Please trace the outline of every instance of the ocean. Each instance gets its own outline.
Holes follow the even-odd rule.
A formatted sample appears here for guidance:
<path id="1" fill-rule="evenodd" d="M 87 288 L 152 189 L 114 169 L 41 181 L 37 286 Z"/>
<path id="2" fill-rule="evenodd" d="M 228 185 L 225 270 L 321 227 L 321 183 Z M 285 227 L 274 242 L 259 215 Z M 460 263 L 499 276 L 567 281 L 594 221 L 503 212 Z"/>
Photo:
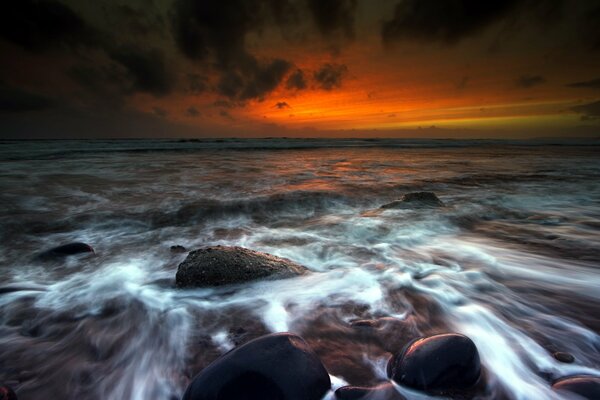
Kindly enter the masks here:
<path id="1" fill-rule="evenodd" d="M 385 365 L 394 347 L 410 338 L 446 332 L 460 332 L 475 341 L 485 371 L 487 388 L 478 398 L 564 399 L 550 388 L 554 379 L 577 374 L 600 375 L 600 145 L 575 141 L 226 139 L 216 140 L 0 141 L 0 382 L 12 385 L 21 399 L 179 399 L 192 377 L 217 357 L 237 345 L 266 333 L 288 331 L 301 335 L 321 358 L 335 384 L 371 385 L 386 380 Z M 307 267 L 312 273 L 290 279 L 257 281 L 232 287 L 177 289 L 174 284 L 175 272 L 187 253 L 170 251 L 176 244 L 190 250 L 212 245 L 236 245 L 285 257 Z M 433 191 L 446 207 L 417 209 L 380 209 L 383 205 L 415 191 Z M 96 254 L 69 257 L 62 262 L 40 262 L 36 254 L 68 242 L 90 243 Z M 365 331 L 353 321 L 393 317 L 395 328 Z M 553 352 L 569 352 L 576 361 L 563 364 L 553 357 Z M 428 396 L 407 391 L 409 398 L 424 399 Z"/>

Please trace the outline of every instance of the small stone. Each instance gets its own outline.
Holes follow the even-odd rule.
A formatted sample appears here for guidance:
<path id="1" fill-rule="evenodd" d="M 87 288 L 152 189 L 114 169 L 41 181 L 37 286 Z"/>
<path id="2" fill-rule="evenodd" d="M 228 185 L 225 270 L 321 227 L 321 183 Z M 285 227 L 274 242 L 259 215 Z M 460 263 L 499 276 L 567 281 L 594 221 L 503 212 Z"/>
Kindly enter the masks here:
<path id="1" fill-rule="evenodd" d="M 569 353 L 565 352 L 556 352 L 552 355 L 554 355 L 555 359 L 563 363 L 573 363 L 575 360 L 574 356 Z"/>

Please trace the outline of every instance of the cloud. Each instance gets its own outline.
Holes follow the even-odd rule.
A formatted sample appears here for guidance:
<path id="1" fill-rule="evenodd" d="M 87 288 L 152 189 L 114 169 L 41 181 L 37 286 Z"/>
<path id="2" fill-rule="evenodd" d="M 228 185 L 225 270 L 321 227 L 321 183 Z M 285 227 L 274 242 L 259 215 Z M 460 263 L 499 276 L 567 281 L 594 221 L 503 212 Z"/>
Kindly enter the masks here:
<path id="1" fill-rule="evenodd" d="M 300 90 L 305 89 L 307 85 L 304 73 L 301 69 L 297 69 L 297 70 L 290 74 L 286 82 L 286 88 L 291 90 L 292 89 Z"/>
<path id="2" fill-rule="evenodd" d="M 187 87 L 189 92 L 195 95 L 203 93 L 207 88 L 207 78 L 198 74 L 191 73 L 187 75 L 188 81 L 189 86 Z"/>
<path id="3" fill-rule="evenodd" d="M 570 83 L 566 85 L 567 87 L 578 88 L 579 88 L 600 89 L 600 78 L 596 78 L 598 79 L 594 79 L 586 81 L 582 81 Z"/>
<path id="4" fill-rule="evenodd" d="M 438 42 L 446 44 L 453 44 L 481 30 L 505 16 L 520 3 L 515 0 L 449 0 L 445 1 L 425 0 L 403 0 L 396 5 L 392 19 L 384 21 L 382 28 L 382 37 L 385 43 L 406 39 L 415 39 L 423 41 Z"/>
<path id="5" fill-rule="evenodd" d="M 152 112 L 157 116 L 162 118 L 166 118 L 168 115 L 168 111 L 160 107 L 153 107 Z"/>
<path id="6" fill-rule="evenodd" d="M 161 51 L 157 49 L 144 50 L 131 46 L 122 46 L 110 52 L 110 56 L 116 61 L 120 63 L 126 70 L 131 82 L 131 88 L 133 91 L 146 92 L 158 96 L 162 96 L 167 94 L 172 90 L 173 83 L 169 75 L 164 57 Z"/>
<path id="7" fill-rule="evenodd" d="M 308 8 L 318 29 L 323 36 L 328 36 L 339 32 L 343 33 L 346 38 L 354 38 L 354 18 L 356 7 L 356 0 L 307 0 Z"/>
<path id="8" fill-rule="evenodd" d="M 577 113 L 582 114 L 582 120 L 593 120 L 600 119 L 600 100 L 594 102 L 572 107 L 571 110 Z"/>
<path id="9" fill-rule="evenodd" d="M 277 102 L 274 106 L 274 108 L 276 108 L 280 110 L 288 108 L 292 108 L 291 107 L 287 102 Z"/>
<path id="10" fill-rule="evenodd" d="M 216 88 L 218 93 L 229 98 L 238 100 L 261 99 L 268 93 L 276 88 L 293 64 L 285 60 L 278 58 L 270 60 L 259 59 L 247 51 L 245 40 L 247 34 L 260 29 L 264 23 L 265 10 L 269 9 L 268 2 L 235 0 L 230 1 L 212 0 L 201 2 L 190 0 L 180 0 L 175 3 L 172 21 L 172 28 L 177 46 L 186 57 L 192 60 L 215 66 L 220 75 Z"/>
<path id="11" fill-rule="evenodd" d="M 313 77 L 319 87 L 326 90 L 330 90 L 341 87 L 343 77 L 347 74 L 348 70 L 347 66 L 342 64 L 332 64 L 328 63 L 323 65 L 320 69 L 315 72 Z"/>
<path id="12" fill-rule="evenodd" d="M 42 95 L 0 83 L 0 113 L 17 113 L 44 110 L 54 106 L 54 101 L 49 98 Z"/>
<path id="13" fill-rule="evenodd" d="M 186 115 L 190 117 L 197 117 L 201 115 L 200 111 L 194 106 L 189 106 L 186 111 Z"/>
<path id="14" fill-rule="evenodd" d="M 85 43 L 91 40 L 91 32 L 82 19 L 66 5 L 53 1 L 18 0 L 3 2 L 0 14 L 0 36 L 30 51 L 39 52 L 62 45 L 72 45 Z"/>
<path id="15" fill-rule="evenodd" d="M 538 75 L 522 75 L 515 80 L 515 84 L 517 87 L 524 88 L 529 88 L 540 85 L 546 83 L 546 79 L 542 76 Z"/>

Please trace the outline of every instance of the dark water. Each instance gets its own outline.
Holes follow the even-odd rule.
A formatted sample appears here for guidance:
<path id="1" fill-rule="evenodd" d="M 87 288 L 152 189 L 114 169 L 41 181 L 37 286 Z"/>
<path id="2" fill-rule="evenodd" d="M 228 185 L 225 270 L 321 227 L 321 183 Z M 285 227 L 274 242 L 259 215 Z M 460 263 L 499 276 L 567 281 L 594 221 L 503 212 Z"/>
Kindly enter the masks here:
<path id="1" fill-rule="evenodd" d="M 574 374 L 600 374 L 600 147 L 475 141 L 369 141 L 231 140 L 215 142 L 111 141 L 0 142 L 0 380 L 14 385 L 21 399 L 170 399 L 180 397 L 192 376 L 230 347 L 268 332 L 291 331 L 302 335 L 321 357 L 336 383 L 371 384 L 384 380 L 386 358 L 415 336 L 452 331 L 464 333 L 475 341 L 488 376 L 484 398 L 546 399 L 563 398 L 549 389 L 553 379 Z M 177 290 L 172 287 L 177 266 L 186 256 L 170 252 L 170 245 L 182 245 L 190 249 L 215 244 L 238 245 L 286 257 L 305 265 L 315 273 L 293 279 L 253 283 L 239 288 Z M 408 192 L 432 190 L 448 205 L 444 209 L 378 211 L 378 207 Z M 89 242 L 98 253 L 93 257 L 74 257 L 60 264 L 34 262 L 36 252 L 73 241 Z M 350 325 L 353 320 L 384 317 L 401 319 L 369 330 Z M 573 364 L 562 364 L 552 357 L 554 351 L 567 351 L 576 357 Z M 428 397 L 408 392 L 410 399 Z"/>

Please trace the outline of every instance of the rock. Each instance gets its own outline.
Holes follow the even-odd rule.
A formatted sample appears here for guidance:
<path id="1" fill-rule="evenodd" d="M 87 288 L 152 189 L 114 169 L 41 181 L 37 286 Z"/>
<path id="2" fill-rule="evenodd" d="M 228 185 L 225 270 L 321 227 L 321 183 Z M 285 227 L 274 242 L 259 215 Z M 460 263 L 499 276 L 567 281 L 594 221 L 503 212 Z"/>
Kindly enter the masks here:
<path id="1" fill-rule="evenodd" d="M 444 203 L 432 192 L 413 192 L 404 195 L 401 200 L 397 200 L 387 204 L 382 205 L 380 208 L 383 209 L 396 209 L 419 208 L 426 208 L 445 207 Z"/>
<path id="2" fill-rule="evenodd" d="M 171 252 L 176 253 L 183 253 L 187 251 L 187 250 L 184 246 L 178 245 L 174 245 L 170 247 Z"/>
<path id="3" fill-rule="evenodd" d="M 335 399 L 344 400 L 406 400 L 406 398 L 396 390 L 394 386 L 390 383 L 386 383 L 373 387 L 365 387 L 347 386 L 339 388 L 335 391 Z"/>
<path id="4" fill-rule="evenodd" d="M 95 253 L 93 248 L 89 245 L 85 243 L 78 242 L 71 243 L 56 247 L 39 254 L 37 258 L 43 260 L 50 260 L 63 258 L 72 255 L 84 253 Z"/>
<path id="5" fill-rule="evenodd" d="M 301 337 L 288 333 L 278 333 L 260 337 L 230 351 L 215 361 L 199 373 L 187 388 L 182 400 L 226 400 L 230 399 L 245 400 L 267 399 L 272 400 L 320 400 L 330 388 L 331 384 L 327 371 L 316 355 Z"/>
<path id="6" fill-rule="evenodd" d="M 574 376 L 561 379 L 553 384 L 553 389 L 560 391 L 567 391 L 575 394 L 585 399 L 594 400 L 600 399 L 600 377 L 579 375 L 581 376 Z"/>
<path id="7" fill-rule="evenodd" d="M 557 360 L 564 363 L 573 363 L 575 359 L 574 356 L 569 353 L 563 352 L 555 352 L 553 355 L 555 358 Z"/>
<path id="8" fill-rule="evenodd" d="M 422 390 L 463 390 L 471 387 L 477 383 L 481 373 L 480 360 L 476 346 L 468 337 L 459 334 L 449 333 L 414 340 L 400 353 L 392 357 L 389 361 L 387 367 L 388 376 L 398 383 L 403 385 Z"/>
<path id="9" fill-rule="evenodd" d="M 0 385 L 0 400 L 17 400 L 17 397 L 14 391 L 8 386 L 4 385 Z"/>
<path id="10" fill-rule="evenodd" d="M 269 254 L 246 249 L 241 247 L 214 246 L 204 248 L 190 252 L 185 260 L 179 265 L 176 277 L 176 284 L 180 287 L 190 287 L 217 286 L 247 282 L 263 278 L 276 279 L 286 278 L 304 274 L 308 269 L 287 259 L 277 257 Z"/>

